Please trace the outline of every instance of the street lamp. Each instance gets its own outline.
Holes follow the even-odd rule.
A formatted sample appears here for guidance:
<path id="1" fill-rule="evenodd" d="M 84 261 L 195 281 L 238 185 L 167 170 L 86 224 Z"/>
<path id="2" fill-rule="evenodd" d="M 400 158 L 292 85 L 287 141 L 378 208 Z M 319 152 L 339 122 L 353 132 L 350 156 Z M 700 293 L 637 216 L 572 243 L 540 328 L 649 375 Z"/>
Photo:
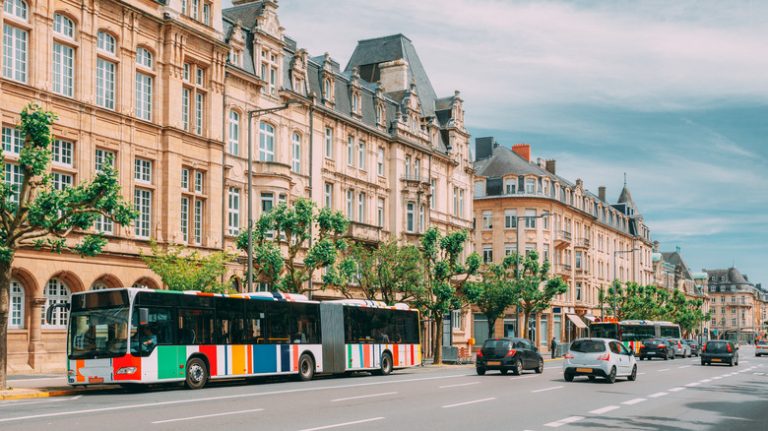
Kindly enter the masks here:
<path id="1" fill-rule="evenodd" d="M 253 238 L 252 227 L 253 223 L 252 210 L 252 169 L 253 165 L 252 130 L 253 120 L 259 116 L 283 110 L 288 108 L 294 104 L 301 103 L 299 100 L 289 99 L 282 105 L 270 108 L 259 109 L 248 111 L 248 138 L 247 136 L 248 146 L 247 156 L 248 162 L 248 174 L 247 185 L 248 189 L 247 198 L 247 212 L 248 222 L 247 245 L 247 291 L 252 293 L 253 289 Z"/>
<path id="2" fill-rule="evenodd" d="M 548 217 L 551 213 L 545 212 L 540 215 L 534 216 L 521 216 L 515 215 L 516 237 L 516 250 L 517 254 L 516 267 L 516 278 L 521 279 L 520 268 L 521 255 L 520 250 L 520 243 L 519 241 L 520 237 L 519 233 L 520 229 L 520 220 L 525 219 L 527 222 L 527 219 L 535 219 Z M 519 336 L 522 336 L 521 327 L 519 323 L 519 305 L 516 309 L 515 320 L 517 326 L 516 330 Z M 524 322 L 523 325 L 528 325 L 530 322 Z"/>

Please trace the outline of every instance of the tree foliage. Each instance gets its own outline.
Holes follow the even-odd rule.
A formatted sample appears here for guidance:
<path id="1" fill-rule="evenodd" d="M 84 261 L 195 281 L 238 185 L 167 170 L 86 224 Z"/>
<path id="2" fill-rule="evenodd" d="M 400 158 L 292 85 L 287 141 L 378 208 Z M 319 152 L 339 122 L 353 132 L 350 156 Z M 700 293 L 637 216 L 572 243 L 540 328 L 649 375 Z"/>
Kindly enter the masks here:
<path id="1" fill-rule="evenodd" d="M 214 252 L 203 256 L 197 251 L 186 252 L 186 247 L 179 245 L 169 245 L 165 250 L 152 241 L 151 248 L 151 255 L 142 255 L 142 259 L 152 271 L 158 275 L 169 289 L 178 291 L 193 290 L 205 292 L 224 293 L 229 290 L 229 286 L 220 279 L 226 273 L 226 264 L 235 258 L 226 252 Z"/>
<path id="2" fill-rule="evenodd" d="M 253 280 L 268 283 L 276 290 L 297 293 L 305 293 L 310 289 L 304 285 L 319 268 L 328 268 L 323 278 L 325 284 L 334 285 L 339 282 L 343 269 L 339 267 L 341 254 L 347 247 L 347 243 L 343 236 L 348 230 L 348 222 L 342 213 L 325 208 L 318 210 L 315 203 L 309 199 L 299 198 L 291 205 L 281 204 L 269 212 L 263 213 L 256 222 L 252 232 L 253 254 Z M 248 231 L 239 235 L 237 243 L 239 249 L 248 251 Z M 313 226 L 317 228 L 313 238 Z"/>
<path id="3" fill-rule="evenodd" d="M 514 258 L 510 255 L 505 258 L 501 264 L 490 263 L 481 270 L 481 280 L 468 282 L 464 289 L 464 295 L 469 303 L 476 306 L 485 316 L 488 322 L 488 338 L 494 337 L 495 327 L 495 322 L 504 315 L 506 308 L 516 304 L 518 299 L 513 281 L 514 277 Z"/>
<path id="4" fill-rule="evenodd" d="M 22 109 L 18 131 L 24 138 L 18 159 L 20 182 L 6 181 L 5 177 L 0 177 L 0 389 L 6 386 L 7 330 L 11 269 L 16 251 L 23 247 L 49 250 L 56 253 L 71 252 L 83 256 L 94 256 L 101 252 L 107 241 L 101 234 L 91 233 L 95 220 L 102 216 L 120 225 L 129 225 L 136 216 L 132 206 L 123 199 L 116 169 L 109 162 L 90 180 L 82 181 L 74 186 L 61 189 L 54 188 L 50 171 L 51 154 L 50 145 L 52 140 L 51 127 L 57 118 L 56 114 L 44 110 L 33 103 Z M 0 147 L 0 160 L 6 159 Z"/>
<path id="5" fill-rule="evenodd" d="M 461 300 L 457 293 L 466 283 L 471 275 L 476 274 L 480 267 L 481 259 L 477 253 L 471 253 L 464 262 L 459 261 L 468 238 L 468 233 L 464 231 L 456 231 L 443 235 L 434 227 L 427 230 L 422 237 L 420 250 L 424 276 L 424 288 L 418 291 L 413 300 L 414 305 L 420 309 L 425 316 L 433 320 L 435 327 L 433 342 L 433 357 L 435 363 L 442 363 L 442 346 L 443 316 L 453 310 L 461 307 Z"/>
<path id="6" fill-rule="evenodd" d="M 528 338 L 528 324 L 530 316 L 546 310 L 554 297 L 567 291 L 567 284 L 559 277 L 549 277 L 550 264 L 548 260 L 539 263 L 539 257 L 537 251 L 532 251 L 524 255 L 514 253 L 508 257 L 510 265 L 514 265 L 515 269 L 513 272 L 515 276 L 512 281 L 517 302 L 524 315 L 523 323 L 518 330 L 523 338 Z"/>

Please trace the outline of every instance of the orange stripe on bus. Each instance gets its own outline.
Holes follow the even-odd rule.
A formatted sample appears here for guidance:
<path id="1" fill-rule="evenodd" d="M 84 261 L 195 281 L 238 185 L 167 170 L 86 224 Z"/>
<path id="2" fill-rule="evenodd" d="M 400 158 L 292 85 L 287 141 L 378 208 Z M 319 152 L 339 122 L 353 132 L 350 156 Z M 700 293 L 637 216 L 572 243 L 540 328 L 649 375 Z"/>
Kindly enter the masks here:
<path id="1" fill-rule="evenodd" d="M 293 353 L 292 370 L 298 371 L 298 366 L 299 352 L 298 345 L 295 344 L 291 347 L 293 347 Z"/>
<path id="2" fill-rule="evenodd" d="M 370 348 L 374 345 L 366 345 L 364 349 L 364 358 L 363 364 L 364 362 L 364 368 L 370 368 L 371 366 L 371 355 Z"/>
<path id="3" fill-rule="evenodd" d="M 395 366 L 399 366 L 400 365 L 399 360 L 399 348 L 398 344 L 394 344 L 393 347 L 394 364 Z"/>
<path id="4" fill-rule="evenodd" d="M 246 350 L 244 345 L 231 345 L 232 357 L 232 368 L 231 372 L 234 374 L 244 374 L 246 371 L 246 366 L 245 362 L 246 356 Z"/>
<path id="5" fill-rule="evenodd" d="M 85 382 L 85 376 L 82 375 L 80 371 L 83 366 L 84 368 L 85 362 L 84 360 L 76 360 L 75 369 L 76 367 L 76 381 L 79 382 Z"/>

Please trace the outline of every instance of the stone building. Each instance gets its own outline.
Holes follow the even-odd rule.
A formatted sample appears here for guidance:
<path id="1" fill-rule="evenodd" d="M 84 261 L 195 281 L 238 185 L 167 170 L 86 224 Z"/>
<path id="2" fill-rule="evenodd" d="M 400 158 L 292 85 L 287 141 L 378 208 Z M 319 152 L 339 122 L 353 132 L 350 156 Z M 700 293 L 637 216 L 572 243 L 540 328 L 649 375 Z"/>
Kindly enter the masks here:
<path id="1" fill-rule="evenodd" d="M 758 338 L 764 338 L 766 334 L 766 326 L 765 305 L 768 293 L 762 289 L 761 285 L 750 282 L 746 274 L 742 274 L 738 269 L 732 267 L 727 269 L 704 270 L 708 277 L 708 287 L 712 311 L 711 330 L 715 337 L 736 340 L 742 343 L 751 342 Z"/>
<path id="2" fill-rule="evenodd" d="M 235 6 L 222 11 L 220 2 L 176 0 L 162 2 L 89 0 L 85 3 L 63 0 L 46 3 L 29 0 L 0 0 L 3 33 L 0 84 L 0 117 L 6 161 L 6 181 L 12 181 L 21 138 L 14 128 L 21 110 L 30 100 L 60 115 L 54 127 L 53 168 L 55 187 L 65 187 L 91 178 L 110 155 L 115 161 L 125 197 L 134 202 L 140 215 L 134 225 L 123 228 L 102 220 L 93 227 L 110 238 L 104 254 L 92 259 L 22 250 L 16 256 L 11 294 L 10 365 L 12 372 L 43 371 L 63 368 L 66 315 L 57 315 L 50 326 L 42 321 L 42 311 L 48 304 L 67 300 L 71 292 L 122 286 L 162 287 L 161 282 L 138 258 L 152 238 L 161 244 L 180 243 L 201 251 L 234 250 L 234 238 L 247 224 L 247 160 L 249 112 L 294 102 L 285 110 L 253 118 L 251 139 L 254 218 L 281 202 L 304 197 L 345 212 L 352 221 L 349 237 L 374 242 L 391 236 L 413 242 L 430 224 L 445 230 L 471 228 L 472 172 L 460 93 L 437 97 L 411 41 L 402 34 L 360 42 L 344 70 L 327 54 L 313 57 L 283 33 L 274 1 L 235 2 Z M 227 277 L 237 289 L 242 289 L 243 265 L 232 264 Z M 318 297 L 335 295 L 318 289 Z"/>
<path id="3" fill-rule="evenodd" d="M 652 255 L 654 274 L 654 279 L 653 284 L 671 291 L 678 290 L 684 293 L 688 299 L 698 299 L 702 300 L 702 312 L 707 313 L 710 309 L 710 298 L 707 287 L 708 279 L 706 273 L 696 272 L 692 272 L 690 268 L 685 262 L 682 256 L 680 248 L 677 246 L 674 252 L 654 252 Z M 700 334 L 705 338 L 709 338 L 710 321 L 706 321 L 701 323 L 700 327 L 694 330 L 694 334 Z M 653 243 L 656 248 L 658 243 Z"/>
<path id="4" fill-rule="evenodd" d="M 607 200 L 605 187 L 599 187 L 598 196 L 588 191 L 581 179 L 570 182 L 557 174 L 555 160 L 531 160 L 529 144 L 518 144 L 509 148 L 498 144 L 494 138 L 478 138 L 476 142 L 476 176 L 474 184 L 475 247 L 486 262 L 500 262 L 504 256 L 517 251 L 524 253 L 535 250 L 552 264 L 552 273 L 561 277 L 568 285 L 568 291 L 554 299 L 552 307 L 528 322 L 537 345 L 545 349 L 553 336 L 560 340 L 571 339 L 579 334 L 586 334 L 585 320 L 591 320 L 600 315 L 598 299 L 600 290 L 608 287 L 613 279 L 649 284 L 653 278 L 650 233 L 625 184 L 617 203 L 612 204 Z M 519 324 L 520 317 L 511 309 L 507 316 L 497 323 L 496 334 L 512 335 Z M 484 339 L 487 326 L 482 315 L 474 314 L 475 336 L 478 340 Z"/>

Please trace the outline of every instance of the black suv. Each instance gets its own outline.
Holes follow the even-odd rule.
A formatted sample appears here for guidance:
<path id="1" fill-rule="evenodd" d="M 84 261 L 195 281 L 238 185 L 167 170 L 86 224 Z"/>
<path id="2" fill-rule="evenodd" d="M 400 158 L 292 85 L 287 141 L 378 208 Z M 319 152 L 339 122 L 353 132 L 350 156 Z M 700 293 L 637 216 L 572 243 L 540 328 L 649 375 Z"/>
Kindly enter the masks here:
<path id="1" fill-rule="evenodd" d="M 714 363 L 726 363 L 730 366 L 738 365 L 738 347 L 732 341 L 724 340 L 711 340 L 704 344 L 700 355 L 701 361 L 701 365 L 710 365 Z"/>
<path id="2" fill-rule="evenodd" d="M 515 375 L 518 375 L 524 370 L 534 369 L 536 373 L 543 373 L 544 361 L 536 348 L 529 340 L 521 338 L 495 338 L 493 339 L 487 339 L 477 354 L 476 369 L 478 375 L 484 375 L 487 370 L 499 370 L 503 374 L 507 374 L 511 369 Z"/>
<path id="3" fill-rule="evenodd" d="M 651 339 L 643 340 L 639 352 L 639 359 L 641 360 L 655 358 L 662 358 L 666 360 L 675 358 L 674 350 L 669 340 L 660 338 L 656 339 Z"/>

